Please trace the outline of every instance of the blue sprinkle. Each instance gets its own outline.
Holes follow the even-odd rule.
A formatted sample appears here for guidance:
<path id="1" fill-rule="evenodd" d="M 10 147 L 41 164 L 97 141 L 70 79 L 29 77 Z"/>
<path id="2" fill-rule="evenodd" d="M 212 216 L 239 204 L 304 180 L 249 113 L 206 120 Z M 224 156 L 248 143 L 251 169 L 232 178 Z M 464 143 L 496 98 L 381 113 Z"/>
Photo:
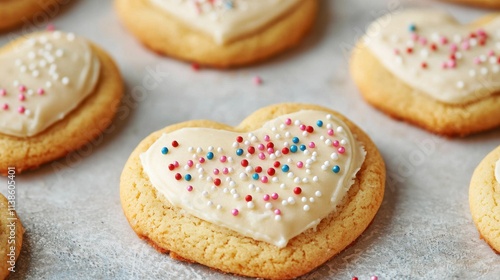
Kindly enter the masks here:
<path id="1" fill-rule="evenodd" d="M 319 120 L 318 120 L 316 124 L 317 124 L 318 127 L 322 127 L 323 125 L 323 121 Z"/>
<path id="2" fill-rule="evenodd" d="M 417 28 L 415 24 L 411 24 L 408 26 L 408 30 L 411 32 L 415 32 Z"/>
<path id="3" fill-rule="evenodd" d="M 192 178 L 193 177 L 189 174 L 186 174 L 184 178 L 185 178 L 186 181 L 190 181 Z"/>
<path id="4" fill-rule="evenodd" d="M 252 175 L 252 177 L 254 180 L 258 180 L 259 178 L 259 174 L 255 173 Z"/>
<path id="5" fill-rule="evenodd" d="M 215 155 L 211 152 L 208 152 L 207 155 L 207 159 L 212 160 L 214 156 Z"/>
<path id="6" fill-rule="evenodd" d="M 289 170 L 289 166 L 287 165 L 283 165 L 281 169 L 282 169 L 283 172 L 288 172 Z"/>
<path id="7" fill-rule="evenodd" d="M 169 151 L 167 147 L 163 147 L 161 150 L 161 153 L 165 155 L 168 154 Z"/>
<path id="8" fill-rule="evenodd" d="M 335 165 L 332 169 L 333 172 L 335 173 L 339 173 L 340 171 L 340 167 L 337 165 Z"/>
<path id="9" fill-rule="evenodd" d="M 242 150 L 241 148 L 237 150 L 236 153 L 239 157 L 240 156 L 244 153 L 243 148 Z"/>
<path id="10" fill-rule="evenodd" d="M 290 150 L 292 153 L 296 153 L 298 149 L 296 145 L 292 145 L 290 148 Z"/>
<path id="11" fill-rule="evenodd" d="M 296 144 L 300 142 L 298 141 L 300 141 L 298 137 L 293 137 L 292 142 Z"/>
<path id="12" fill-rule="evenodd" d="M 301 151 L 305 151 L 307 147 L 304 145 L 300 145 L 300 149 Z"/>

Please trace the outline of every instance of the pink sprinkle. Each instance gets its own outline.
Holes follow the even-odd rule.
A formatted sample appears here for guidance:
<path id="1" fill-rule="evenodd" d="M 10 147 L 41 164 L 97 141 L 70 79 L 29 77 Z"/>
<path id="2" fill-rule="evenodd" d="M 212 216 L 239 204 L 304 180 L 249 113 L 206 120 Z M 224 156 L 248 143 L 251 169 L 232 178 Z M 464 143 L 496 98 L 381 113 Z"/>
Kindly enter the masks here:
<path id="1" fill-rule="evenodd" d="M 441 37 L 440 39 L 440 43 L 444 45 L 446 45 L 448 43 L 448 39 L 445 37 Z"/>
<path id="2" fill-rule="evenodd" d="M 474 58 L 474 63 L 477 64 L 481 64 L 481 59 L 479 57 L 475 57 L 477 58 Z"/>
<path id="3" fill-rule="evenodd" d="M 274 215 L 281 215 L 281 211 L 279 209 L 275 209 L 274 213 L 276 214 Z"/>
<path id="4" fill-rule="evenodd" d="M 478 35 L 483 36 L 487 36 L 487 34 L 484 29 L 478 29 L 477 32 Z"/>
<path id="5" fill-rule="evenodd" d="M 301 161 L 297 162 L 297 166 L 298 168 L 302 168 L 303 167 L 303 163 L 304 162 Z"/>
<path id="6" fill-rule="evenodd" d="M 422 37 L 423 38 L 419 38 L 421 39 L 419 40 L 422 45 L 426 45 L 428 43 L 427 39 Z"/>
<path id="7" fill-rule="evenodd" d="M 45 92 L 46 91 L 42 88 L 39 88 L 37 91 L 37 92 L 39 95 L 43 95 Z"/>
<path id="8" fill-rule="evenodd" d="M 25 112 L 25 107 L 21 106 L 19 107 L 18 108 L 18 112 L 22 114 Z"/>
<path id="9" fill-rule="evenodd" d="M 2 107 L 3 110 L 8 110 L 9 109 L 9 105 L 6 103 L 4 103 Z"/>
<path id="10" fill-rule="evenodd" d="M 174 161 L 174 165 L 175 167 L 179 167 L 179 162 L 178 161 Z"/>
<path id="11" fill-rule="evenodd" d="M 199 160 L 200 163 L 204 163 L 205 161 L 204 157 L 200 157 Z"/>
<path id="12" fill-rule="evenodd" d="M 303 124 L 302 123 L 299 127 L 301 131 L 302 129 L 302 131 L 306 130 L 306 126 Z"/>
<path id="13" fill-rule="evenodd" d="M 452 44 L 450 47 L 450 49 L 452 52 L 456 52 L 458 50 L 458 46 L 456 44 Z"/>
<path id="14" fill-rule="evenodd" d="M 264 150 L 265 148 L 266 147 L 262 144 L 260 144 L 256 147 L 260 150 Z"/>
<path id="15" fill-rule="evenodd" d="M 191 185 L 187 187 L 187 191 L 190 192 L 194 189 L 193 188 Z"/>
<path id="16" fill-rule="evenodd" d="M 21 92 L 25 92 L 26 91 L 26 87 L 24 85 L 20 85 L 22 86 L 19 86 L 19 91 Z"/>
<path id="17" fill-rule="evenodd" d="M 218 170 L 220 169 L 215 168 L 213 172 L 215 174 L 213 175 L 218 175 L 220 171 Z"/>
<path id="18" fill-rule="evenodd" d="M 47 31 L 54 31 L 55 29 L 55 25 L 51 24 L 48 24 L 46 28 Z"/>
<path id="19" fill-rule="evenodd" d="M 454 60 L 449 60 L 447 64 L 448 67 L 451 68 L 455 68 L 456 66 L 456 61 Z"/>
<path id="20" fill-rule="evenodd" d="M 237 216 L 239 213 L 238 209 L 233 209 L 231 213 L 232 213 L 233 216 Z"/>
<path id="21" fill-rule="evenodd" d="M 266 158 L 265 154 L 261 152 L 260 154 L 259 152 L 259 159 L 264 160 Z"/>
<path id="22" fill-rule="evenodd" d="M 290 118 L 287 118 L 285 122 L 286 125 L 291 125 L 292 121 Z"/>
<path id="23" fill-rule="evenodd" d="M 188 166 L 191 167 L 192 167 L 194 163 L 193 162 L 192 160 L 188 160 L 187 163 Z"/>
<path id="24" fill-rule="evenodd" d="M 328 135 L 333 136 L 334 134 L 334 133 L 333 129 L 330 129 L 327 131 Z"/>
<path id="25" fill-rule="evenodd" d="M 442 68 L 445 69 L 449 68 L 448 67 L 448 66 L 447 62 L 443 62 L 442 64 Z"/>
<path id="26" fill-rule="evenodd" d="M 221 156 L 220 159 L 220 161 L 224 163 L 225 162 L 227 161 L 227 157 L 225 156 Z"/>
<path id="27" fill-rule="evenodd" d="M 417 41 L 419 38 L 418 34 L 414 33 L 411 34 L 411 38 L 413 41 Z"/>
<path id="28" fill-rule="evenodd" d="M 266 176 L 262 176 L 261 178 L 261 182 L 264 183 L 268 183 L 268 177 Z"/>
<path id="29" fill-rule="evenodd" d="M 280 196 L 276 193 L 273 193 L 271 196 L 271 197 L 273 200 L 277 200 L 279 197 Z"/>
<path id="30" fill-rule="evenodd" d="M 228 174 L 229 173 L 229 169 L 227 168 L 223 168 L 223 174 Z"/>
<path id="31" fill-rule="evenodd" d="M 268 148 L 267 150 L 268 154 L 270 154 L 274 153 L 274 148 Z"/>
<path id="32" fill-rule="evenodd" d="M 266 194 L 263 196 L 263 200 L 265 201 L 269 201 L 270 197 L 268 194 Z"/>
<path id="33" fill-rule="evenodd" d="M 399 55 L 400 53 L 399 49 L 394 49 L 394 53 L 395 55 Z"/>
<path id="34" fill-rule="evenodd" d="M 314 142 L 310 142 L 309 145 L 310 148 L 315 148 L 315 143 Z"/>
<path id="35" fill-rule="evenodd" d="M 468 41 L 464 41 L 461 46 L 463 50 L 469 50 L 470 48 L 470 43 Z"/>
<path id="36" fill-rule="evenodd" d="M 264 138 L 264 140 L 267 141 L 265 142 L 270 141 L 270 136 L 269 135 L 265 135 Z"/>
<path id="37" fill-rule="evenodd" d="M 334 147 L 338 147 L 339 145 L 339 141 L 338 140 L 334 140 L 332 144 L 333 144 Z"/>
<path id="38" fill-rule="evenodd" d="M 0 96 L 5 96 L 7 92 L 6 91 L 5 89 L 0 89 Z"/>
<path id="39" fill-rule="evenodd" d="M 371 280 L 378 280 L 378 277 L 376 276 L 371 276 Z"/>
<path id="40" fill-rule="evenodd" d="M 24 101 L 26 99 L 24 94 L 19 94 L 18 98 L 19 98 L 20 101 Z"/>
<path id="41" fill-rule="evenodd" d="M 489 56 L 494 56 L 495 54 L 494 50 L 490 50 L 488 53 Z"/>
<path id="42" fill-rule="evenodd" d="M 343 147 L 339 147 L 338 150 L 339 153 L 341 154 L 345 153 L 345 148 Z"/>
<path id="43" fill-rule="evenodd" d="M 253 79 L 253 83 L 256 85 L 261 85 L 263 82 L 262 78 L 259 76 L 255 76 Z"/>

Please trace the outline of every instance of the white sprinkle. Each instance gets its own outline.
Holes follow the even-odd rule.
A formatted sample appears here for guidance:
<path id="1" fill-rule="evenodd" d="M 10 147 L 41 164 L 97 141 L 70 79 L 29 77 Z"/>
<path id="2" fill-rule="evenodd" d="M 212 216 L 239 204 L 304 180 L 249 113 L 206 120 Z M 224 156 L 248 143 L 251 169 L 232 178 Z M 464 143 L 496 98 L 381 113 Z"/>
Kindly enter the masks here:
<path id="1" fill-rule="evenodd" d="M 288 174 L 287 172 L 287 177 L 292 178 L 294 177 L 294 173 L 293 172 L 289 172 Z"/>
<path id="2" fill-rule="evenodd" d="M 280 187 L 281 189 L 285 189 L 286 187 L 286 186 L 283 182 L 281 185 L 280 183 Z"/>
<path id="3" fill-rule="evenodd" d="M 208 201 L 207 204 L 207 206 L 212 207 L 213 206 L 213 202 L 212 201 Z"/>
<path id="4" fill-rule="evenodd" d="M 497 58 L 494 56 L 490 57 L 489 60 L 490 64 L 496 64 L 497 62 Z"/>
<path id="5" fill-rule="evenodd" d="M 312 173 L 310 169 L 306 169 L 306 174 L 310 175 Z"/>
<path id="6" fill-rule="evenodd" d="M 344 139 L 343 138 L 340 142 L 341 145 L 347 145 L 347 141 Z"/>
<path id="7" fill-rule="evenodd" d="M 208 149 L 209 152 L 213 152 L 214 148 L 213 146 L 209 146 Z"/>
<path id="8" fill-rule="evenodd" d="M 28 95 L 33 95 L 34 93 L 35 92 L 31 89 L 28 89 L 27 91 Z"/>
<path id="9" fill-rule="evenodd" d="M 250 146 L 250 141 L 249 140 L 245 140 L 244 143 L 244 145 L 248 146 L 249 144 Z"/>
<path id="10" fill-rule="evenodd" d="M 52 87 L 52 83 L 49 81 L 46 82 L 46 87 L 49 88 L 51 88 Z"/>
<path id="11" fill-rule="evenodd" d="M 315 194 L 316 197 L 321 197 L 322 195 L 321 191 L 316 191 Z"/>
<path id="12" fill-rule="evenodd" d="M 230 193 L 232 194 L 236 194 L 237 193 L 235 189 L 231 189 Z"/>
<path id="13" fill-rule="evenodd" d="M 281 135 L 280 134 L 276 134 L 275 137 L 275 139 L 279 140 L 280 138 L 281 140 Z"/>
<path id="14" fill-rule="evenodd" d="M 307 184 L 309 182 L 308 178 L 303 178 L 302 181 L 302 183 Z"/>
<path id="15" fill-rule="evenodd" d="M 193 147 L 188 147 L 188 152 L 193 153 L 194 149 Z"/>
<path id="16" fill-rule="evenodd" d="M 285 129 L 286 125 L 285 127 L 285 124 L 280 124 L 280 129 L 283 129 L 281 130 Z"/>
<path id="17" fill-rule="evenodd" d="M 500 71 L 500 67 L 498 65 L 494 65 L 492 68 L 492 72 L 494 73 L 498 73 Z"/>
<path id="18" fill-rule="evenodd" d="M 291 133 L 287 131 L 286 133 L 285 131 L 285 137 L 288 138 L 291 136 Z"/>
<path id="19" fill-rule="evenodd" d="M 219 203 L 216 207 L 217 210 L 221 210 L 222 208 L 222 207 Z"/>
<path id="20" fill-rule="evenodd" d="M 75 35 L 72 33 L 68 33 L 67 36 L 67 40 L 69 41 L 73 41 L 75 39 Z"/>
<path id="21" fill-rule="evenodd" d="M 327 170 L 327 166 L 323 165 L 322 164 L 321 168 L 324 172 L 325 171 Z"/>
<path id="22" fill-rule="evenodd" d="M 299 181 L 301 181 L 299 177 L 295 177 L 294 179 L 294 183 L 296 183 L 297 184 L 301 182 Z"/>
<path id="23" fill-rule="evenodd" d="M 327 114 L 326 117 L 329 121 L 330 120 L 332 119 L 332 115 L 331 114 Z"/>
<path id="24" fill-rule="evenodd" d="M 268 209 L 272 209 L 272 204 L 268 202 L 265 204 L 265 208 Z"/>
<path id="25" fill-rule="evenodd" d="M 477 46 L 478 42 L 477 39 L 471 38 L 469 41 L 469 42 L 472 47 Z"/>
<path id="26" fill-rule="evenodd" d="M 456 52 L 455 55 L 456 60 L 457 59 L 461 59 L 462 57 L 462 53 L 460 52 Z"/>
<path id="27" fill-rule="evenodd" d="M 249 173 L 250 171 L 251 173 L 253 169 L 252 166 L 247 166 L 245 169 L 245 171 Z"/>
<path id="28" fill-rule="evenodd" d="M 235 187 L 236 185 L 237 184 L 233 181 L 230 181 L 229 184 L 230 187 Z"/>
<path id="29" fill-rule="evenodd" d="M 254 190 L 255 189 L 255 185 L 253 184 L 249 184 L 248 187 L 250 190 Z"/>
<path id="30" fill-rule="evenodd" d="M 201 147 L 199 147 L 196 149 L 196 153 L 200 153 L 204 151 L 203 150 Z"/>
<path id="31" fill-rule="evenodd" d="M 185 170 L 189 170 L 190 167 L 187 165 L 185 165 L 184 168 Z"/>
<path id="32" fill-rule="evenodd" d="M 294 124 L 297 126 L 301 124 L 300 120 L 295 120 Z"/>
<path id="33" fill-rule="evenodd" d="M 254 204 L 252 201 L 248 201 L 250 202 L 247 202 L 247 206 L 249 209 L 253 209 L 255 205 Z"/>
<path id="34" fill-rule="evenodd" d="M 332 129 L 333 127 L 331 123 L 328 123 L 326 127 L 328 129 Z"/>
<path id="35" fill-rule="evenodd" d="M 400 56 L 396 56 L 395 61 L 396 59 L 396 63 L 400 65 L 403 64 L 403 58 Z"/>
<path id="36" fill-rule="evenodd" d="M 273 126 L 271 129 L 271 131 L 275 132 L 277 129 L 277 128 Z"/>
<path id="37" fill-rule="evenodd" d="M 238 142 L 234 141 L 236 142 L 233 142 L 232 146 L 233 148 L 237 148 L 238 146 Z"/>
<path id="38" fill-rule="evenodd" d="M 487 75 L 488 73 L 488 69 L 484 67 L 482 69 L 481 67 L 481 71 L 480 69 L 482 75 Z"/>
<path id="39" fill-rule="evenodd" d="M 458 89 L 459 88 L 460 89 L 464 88 L 465 85 L 463 81 L 458 81 L 456 85 Z"/>
<path id="40" fill-rule="evenodd" d="M 65 52 L 61 49 L 58 49 L 55 53 L 56 56 L 58 57 L 62 57 L 64 53 Z"/>
<path id="41" fill-rule="evenodd" d="M 247 174 L 242 172 L 241 174 L 240 172 L 239 178 L 243 180 L 246 180 L 248 178 Z"/>
<path id="42" fill-rule="evenodd" d="M 203 191 L 202 194 L 203 196 L 207 197 L 208 196 L 208 192 L 207 191 Z"/>
<path id="43" fill-rule="evenodd" d="M 318 176 L 314 176 L 313 179 L 314 182 L 318 182 L 319 181 Z"/>
<path id="44" fill-rule="evenodd" d="M 289 197 L 288 199 L 288 203 L 292 205 L 295 204 L 295 199 L 293 197 Z"/>
<path id="45" fill-rule="evenodd" d="M 30 59 L 34 59 L 36 56 L 35 52 L 31 51 L 28 53 L 28 58 Z"/>
<path id="46" fill-rule="evenodd" d="M 338 128 L 337 126 L 337 132 L 340 132 L 338 133 L 343 132 L 343 127 L 339 126 Z"/>
<path id="47" fill-rule="evenodd" d="M 272 182 L 276 183 L 279 182 L 279 178 L 277 177 L 273 177 L 272 180 Z"/>
<path id="48" fill-rule="evenodd" d="M 223 151 L 224 150 L 220 147 L 218 147 L 217 150 L 218 153 L 222 153 Z"/>
<path id="49" fill-rule="evenodd" d="M 223 193 L 228 193 L 229 192 L 228 188 L 224 187 L 226 188 L 223 188 Z"/>
<path id="50" fill-rule="evenodd" d="M 61 81 L 64 85 L 68 85 L 69 83 L 69 78 L 67 77 L 63 77 Z"/>
<path id="51" fill-rule="evenodd" d="M 459 43 L 462 41 L 462 37 L 459 35 L 455 35 L 453 38 L 454 42 L 458 44 Z"/>
<path id="52" fill-rule="evenodd" d="M 15 61 L 15 65 L 18 66 L 22 65 L 22 61 L 20 59 L 16 59 Z"/>
<path id="53" fill-rule="evenodd" d="M 274 218 L 276 221 L 281 221 L 282 217 L 281 219 L 281 215 L 275 215 Z"/>
<path id="54" fill-rule="evenodd" d="M 314 197 L 310 197 L 309 200 L 311 203 L 314 203 L 315 201 Z"/>
<path id="55" fill-rule="evenodd" d="M 303 208 L 303 210 L 307 212 L 308 211 L 310 210 L 310 206 L 308 205 L 304 205 Z"/>
<path id="56" fill-rule="evenodd" d="M 486 62 L 487 60 L 487 56 L 485 55 L 480 55 L 479 58 L 481 62 Z"/>
<path id="57" fill-rule="evenodd" d="M 302 202 L 306 203 L 307 202 L 307 198 L 306 197 L 302 197 L 301 200 Z"/>
<path id="58" fill-rule="evenodd" d="M 257 192 L 261 192 L 261 188 L 260 187 L 256 187 L 255 191 Z"/>
<path id="59" fill-rule="evenodd" d="M 421 50 L 420 54 L 423 58 L 427 58 L 429 56 L 429 52 L 425 49 Z"/>
<path id="60" fill-rule="evenodd" d="M 236 193 L 237 194 L 233 194 L 233 198 L 235 199 L 239 199 L 240 197 L 240 195 Z"/>
<path id="61" fill-rule="evenodd" d="M 283 206 L 287 206 L 288 205 L 288 201 L 286 200 L 282 200 L 282 204 Z"/>
<path id="62" fill-rule="evenodd" d="M 31 115 L 31 111 L 28 109 L 27 108 L 24 112 L 25 115 L 30 116 Z"/>
<path id="63" fill-rule="evenodd" d="M 332 141 L 329 139 L 328 138 L 325 142 L 325 144 L 329 146 L 332 145 Z"/>
<path id="64" fill-rule="evenodd" d="M 52 50 L 53 46 L 52 44 L 48 43 L 46 44 L 45 45 L 45 49 L 49 51 Z"/>
<path id="65" fill-rule="evenodd" d="M 25 73 L 27 71 L 27 67 L 24 65 L 20 67 L 20 72 Z"/>
<path id="66" fill-rule="evenodd" d="M 19 86 L 19 81 L 18 80 L 14 80 L 13 83 L 13 84 L 15 87 Z"/>
<path id="67" fill-rule="evenodd" d="M 474 69 L 470 69 L 472 70 L 469 70 L 469 74 L 471 77 L 475 77 L 476 75 L 476 71 Z"/>

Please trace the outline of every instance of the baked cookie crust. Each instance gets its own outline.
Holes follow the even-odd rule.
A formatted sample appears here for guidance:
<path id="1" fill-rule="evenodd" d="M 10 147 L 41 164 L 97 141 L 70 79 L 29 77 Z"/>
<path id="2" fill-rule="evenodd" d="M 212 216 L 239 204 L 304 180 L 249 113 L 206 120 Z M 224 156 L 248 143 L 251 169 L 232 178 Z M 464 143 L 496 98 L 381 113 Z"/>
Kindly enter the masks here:
<path id="1" fill-rule="evenodd" d="M 120 184 L 120 194 L 123 210 L 132 228 L 140 238 L 144 239 L 162 253 L 169 253 L 172 258 L 190 262 L 200 263 L 224 272 L 255 277 L 274 279 L 294 278 L 304 274 L 319 266 L 354 242 L 370 224 L 378 210 L 383 198 L 385 186 L 385 164 L 375 145 L 364 132 L 340 114 L 322 107 L 302 104 L 281 104 L 264 108 L 257 111 L 235 127 L 209 121 L 191 121 L 170 126 L 153 133 L 141 142 L 131 155 L 122 172 Z M 365 147 L 367 155 L 353 185 L 337 210 L 321 221 L 316 230 L 310 229 L 290 240 L 287 246 L 281 249 L 268 243 L 254 240 L 243 236 L 233 231 L 210 223 L 190 215 L 183 214 L 182 210 L 171 205 L 165 197 L 157 192 L 150 182 L 142 167 L 139 155 L 147 150 L 162 134 L 188 127 L 202 127 L 238 131 L 249 131 L 257 128 L 267 121 L 278 116 L 308 109 L 322 110 L 338 117 L 348 125 L 352 132 Z"/>
<path id="2" fill-rule="evenodd" d="M 61 5 L 63 1 L 65 4 L 71 0 L 0 0 L 0 32 L 8 30 L 20 25 L 21 25 L 26 21 L 30 22 L 34 21 L 34 17 L 38 12 L 42 12 L 52 5 Z"/>

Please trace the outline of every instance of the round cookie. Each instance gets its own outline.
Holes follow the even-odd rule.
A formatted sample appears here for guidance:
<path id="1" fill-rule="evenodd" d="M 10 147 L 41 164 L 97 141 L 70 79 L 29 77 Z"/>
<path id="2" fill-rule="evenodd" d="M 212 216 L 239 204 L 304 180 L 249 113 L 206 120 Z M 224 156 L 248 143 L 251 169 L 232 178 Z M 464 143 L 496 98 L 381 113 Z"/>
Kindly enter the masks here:
<path id="1" fill-rule="evenodd" d="M 496 9 L 500 8 L 500 2 L 496 0 L 445 0 L 443 1 L 459 4 L 469 5 L 472 6 L 476 6 L 484 8 L 491 8 Z"/>
<path id="2" fill-rule="evenodd" d="M 64 111 L 62 115 L 56 115 L 57 120 L 51 125 L 34 135 L 24 136 L 13 135 L 0 132 L 0 174 L 6 175 L 8 167 L 16 167 L 17 173 L 36 168 L 43 164 L 64 156 L 88 143 L 104 131 L 110 124 L 116 112 L 123 93 L 123 85 L 121 75 L 114 62 L 108 54 L 96 45 L 88 43 L 89 48 L 97 60 L 99 67 L 99 72 L 95 82 L 95 86 L 91 88 L 89 94 L 76 104 L 66 101 L 67 105 L 57 109 L 67 110 L 67 106 L 77 106 L 68 112 Z M 20 99 L 22 94 L 25 103 L 35 106 L 37 101 L 30 103 L 30 99 L 47 98 L 53 93 L 49 88 L 35 93 L 24 93 L 18 95 Z M 17 96 L 17 92 L 7 92 L 4 97 L 0 91 L 0 106 L 6 106 L 0 109 L 0 117 L 4 113 L 11 112 L 15 113 L 20 109 L 11 104 L 4 103 L 3 99 L 11 95 Z M 12 50 L 27 39 L 21 38 L 0 50 L 0 56 L 4 53 Z M 56 73 L 49 70 L 50 75 L 60 75 L 59 79 L 71 85 L 72 81 L 65 80 L 63 72 Z M 60 93 L 66 95 L 70 93 L 75 94 L 69 89 Z M 41 34 L 35 34 L 31 36 L 41 36 L 52 33 L 48 32 Z M 70 67 L 72 65 L 59 65 L 59 68 Z M 76 38 L 72 33 L 62 35 Z M 60 99 L 65 101 L 67 96 L 60 95 Z M 61 56 L 68 55 L 74 57 L 75 53 L 71 54 L 66 53 Z M 28 124 L 23 124 L 24 129 L 28 129 Z M 25 116 L 28 110 L 23 108 Z M 79 65 L 79 69 L 83 69 L 83 65 Z M 34 110 L 31 115 L 37 115 Z M 45 109 L 50 112 L 50 107 Z M 9 125 L 9 121 L 3 124 Z"/>
<path id="3" fill-rule="evenodd" d="M 394 118 L 403 120 L 437 134 L 449 136 L 463 136 L 495 128 L 500 126 L 500 72 L 500 57 L 495 46 L 500 44 L 500 36 L 494 27 L 500 25 L 500 17 L 494 15 L 485 17 L 471 24 L 462 26 L 451 17 L 438 11 L 408 10 L 395 15 L 388 15 L 374 22 L 363 39 L 358 42 L 353 51 L 350 62 L 351 75 L 366 101 L 380 110 Z M 422 15 L 428 15 L 432 20 L 426 23 Z M 431 33 L 429 37 L 418 32 Z M 484 47 L 481 38 L 486 38 Z"/>
<path id="4" fill-rule="evenodd" d="M 473 220 L 480 234 L 481 238 L 485 240 L 497 253 L 500 253 L 500 205 L 497 204 L 500 199 L 500 145 L 485 157 L 477 167 L 474 172 L 471 180 L 469 192 L 469 200 L 470 208 Z"/>
<path id="5" fill-rule="evenodd" d="M 12 269 L 15 271 L 15 263 L 20 253 L 21 249 L 24 231 L 22 224 L 14 210 L 9 210 L 9 203 L 5 196 L 0 194 L 0 243 L 2 244 L 0 247 L 0 279 L 4 279 L 8 276 Z"/>
<path id="6" fill-rule="evenodd" d="M 0 31 L 7 30 L 20 25 L 24 23 L 25 21 L 29 22 L 33 22 L 34 18 L 33 17 L 38 13 L 48 9 L 50 11 L 50 7 L 54 5 L 60 5 L 60 2 L 68 2 L 68 0 L 0 0 L 0 18 L 3 20 L 0 20 Z"/>
<path id="7" fill-rule="evenodd" d="M 141 142 L 131 155 L 122 172 L 120 184 L 120 194 L 123 210 L 131 226 L 138 236 L 145 240 L 162 253 L 169 253 L 171 257 L 180 260 L 199 263 L 225 272 L 253 277 L 276 279 L 294 278 L 304 274 L 319 266 L 354 242 L 370 224 L 382 202 L 385 184 L 385 164 L 375 145 L 364 132 L 340 114 L 325 108 L 313 105 L 297 104 L 280 104 L 258 110 L 235 127 L 209 121 L 191 121 L 170 126 L 153 133 Z M 245 236 L 224 226 L 217 225 L 189 214 L 182 209 L 171 204 L 169 200 L 153 186 L 140 159 L 140 155 L 147 151 L 159 138 L 167 134 L 175 133 L 184 128 L 211 128 L 220 130 L 235 131 L 243 134 L 261 127 L 264 123 L 288 114 L 299 113 L 303 110 L 316 110 L 330 114 L 342 121 L 365 148 L 366 156 L 354 178 L 353 184 L 339 202 L 335 211 L 328 213 L 314 228 L 310 228 L 289 240 L 286 246 L 272 244 Z M 247 213 L 243 208 L 235 213 L 233 208 L 232 214 L 243 219 Z M 175 147 L 169 152 L 162 148 L 162 153 L 176 153 Z M 290 218 L 299 222 L 300 213 Z M 254 195 L 255 205 L 259 204 L 257 195 Z M 182 141 L 171 145 L 182 147 Z M 276 198 L 272 195 L 263 200 Z M 281 214 L 287 215 L 286 208 Z M 244 196 L 245 201 L 249 201 L 248 196 Z M 188 187 L 187 191 L 195 191 Z M 193 203 L 198 200 L 192 198 Z"/>
<path id="8" fill-rule="evenodd" d="M 250 28 L 240 35 L 235 35 L 224 41 L 224 34 L 235 29 L 234 25 L 227 27 L 215 35 L 204 32 L 198 29 L 204 28 L 203 22 L 194 27 L 187 24 L 198 19 L 183 20 L 173 15 L 152 4 L 152 0 L 115 0 L 116 10 L 126 26 L 143 44 L 157 52 L 183 60 L 220 68 L 247 65 L 262 61 L 298 44 L 314 23 L 317 9 L 317 0 L 293 1 L 294 5 L 285 11 L 269 19 L 265 24 Z M 239 2 L 246 4 L 244 0 L 231 0 L 231 9 L 227 12 L 222 9 L 220 17 L 225 17 L 224 13 L 232 13 L 231 10 L 238 9 Z M 254 15 L 256 17 L 268 13 L 274 9 L 272 7 Z M 281 2 L 272 2 L 271 5 L 283 5 L 294 0 L 288 0 Z M 248 22 L 237 23 L 239 28 L 255 21 L 249 18 Z M 208 19 L 207 27 L 214 20 Z M 271 2 L 264 2 L 258 5 L 267 5 Z M 223 5 L 222 2 L 210 5 Z M 183 1 L 173 1 L 178 3 Z M 168 3 L 164 5 L 174 5 Z M 244 13 L 241 17 L 245 17 Z"/>

